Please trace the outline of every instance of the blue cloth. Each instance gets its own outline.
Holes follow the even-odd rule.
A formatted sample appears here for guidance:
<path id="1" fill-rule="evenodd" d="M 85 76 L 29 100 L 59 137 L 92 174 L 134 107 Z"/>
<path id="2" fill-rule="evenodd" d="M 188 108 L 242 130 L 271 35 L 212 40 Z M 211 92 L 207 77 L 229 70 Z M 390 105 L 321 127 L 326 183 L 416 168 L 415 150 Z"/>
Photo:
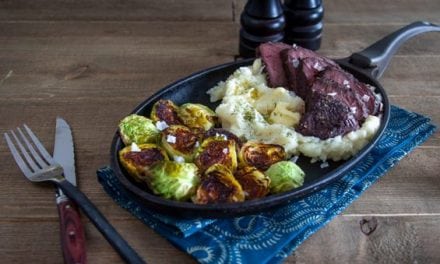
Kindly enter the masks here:
<path id="1" fill-rule="evenodd" d="M 226 219 L 207 219 L 185 220 L 158 214 L 146 208 L 132 199 L 128 193 L 123 189 L 111 169 L 107 167 L 98 170 L 98 178 L 105 190 L 119 205 L 127 210 L 157 232 L 166 238 L 178 248 L 189 254 L 201 263 L 280 263 L 288 256 L 307 238 L 326 224 L 346 208 L 411 150 L 426 140 L 436 129 L 429 119 L 420 115 L 392 106 L 390 123 L 376 147 L 346 175 L 321 190 L 298 201 L 289 204 L 276 210 L 255 215 Z"/>

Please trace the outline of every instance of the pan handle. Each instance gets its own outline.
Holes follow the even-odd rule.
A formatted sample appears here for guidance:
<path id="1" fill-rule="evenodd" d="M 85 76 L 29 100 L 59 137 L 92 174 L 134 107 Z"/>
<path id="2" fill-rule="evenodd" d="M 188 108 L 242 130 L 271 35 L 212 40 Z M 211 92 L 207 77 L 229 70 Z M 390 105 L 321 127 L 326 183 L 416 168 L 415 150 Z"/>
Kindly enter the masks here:
<path id="1" fill-rule="evenodd" d="M 352 54 L 349 59 L 350 64 L 352 64 L 358 67 L 369 70 L 374 78 L 380 78 L 387 67 L 392 57 L 399 47 L 408 39 L 419 34 L 432 31 L 440 31 L 440 26 L 427 22 L 419 21 L 408 25 L 390 34 L 363 50 Z"/>

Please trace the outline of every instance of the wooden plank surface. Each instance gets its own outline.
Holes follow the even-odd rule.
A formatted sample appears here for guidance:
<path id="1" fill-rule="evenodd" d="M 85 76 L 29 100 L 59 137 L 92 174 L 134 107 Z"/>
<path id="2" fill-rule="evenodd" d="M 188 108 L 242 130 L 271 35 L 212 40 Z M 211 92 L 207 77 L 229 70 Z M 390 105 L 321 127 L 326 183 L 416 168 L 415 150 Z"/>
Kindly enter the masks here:
<path id="1" fill-rule="evenodd" d="M 0 133 L 25 122 L 31 126 L 50 150 L 53 146 L 55 116 L 62 115 L 72 125 L 75 141 L 76 163 L 80 189 L 88 196 L 144 258 L 151 263 L 193 263 L 194 261 L 115 204 L 104 192 L 96 180 L 96 169 L 107 164 L 110 143 L 118 121 L 144 99 L 165 85 L 198 70 L 233 60 L 238 46 L 239 15 L 246 0 L 219 1 L 209 0 L 171 1 L 117 1 L 113 0 L 75 1 L 7 1 L 0 1 L 0 100 Z M 436 263 L 440 261 L 436 240 L 440 233 L 440 161 L 440 133 L 436 132 L 427 142 L 411 153 L 367 191 L 344 212 L 323 229 L 312 236 L 287 259 L 285 263 Z M 28 263 L 30 251 L 33 263 L 61 263 L 58 233 L 58 217 L 54 204 L 53 186 L 31 184 L 21 175 L 2 140 L 0 144 L 0 245 L 0 259 L 5 263 Z M 416 20 L 424 19 L 439 23 L 440 2 L 427 0 L 373 1 L 334 0 L 325 2 L 326 13 L 323 43 L 320 52 L 334 58 L 344 57 L 363 48 L 401 26 Z M 400 48 L 381 80 L 389 95 L 392 103 L 431 117 L 436 124 L 440 124 L 440 39 L 436 33 L 428 33 L 411 40 Z M 88 220 L 85 219 L 90 263 L 120 263 L 120 259 Z M 377 220 L 376 230 L 368 236 L 362 232 L 360 222 L 370 223 L 372 216 Z"/>

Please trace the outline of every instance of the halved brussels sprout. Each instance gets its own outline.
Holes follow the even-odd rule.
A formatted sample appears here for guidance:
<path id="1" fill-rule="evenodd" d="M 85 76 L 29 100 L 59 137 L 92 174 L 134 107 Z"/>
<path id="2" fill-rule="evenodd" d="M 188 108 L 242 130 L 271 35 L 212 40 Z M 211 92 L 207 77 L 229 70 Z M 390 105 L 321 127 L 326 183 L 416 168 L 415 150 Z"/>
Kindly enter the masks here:
<path id="1" fill-rule="evenodd" d="M 178 161 L 183 158 L 187 162 L 192 162 L 196 146 L 199 139 L 197 134 L 193 133 L 191 129 L 185 126 L 179 125 L 173 125 L 162 131 L 161 140 L 162 145 L 168 153 L 174 160 Z"/>
<path id="2" fill-rule="evenodd" d="M 135 147 L 138 149 L 133 150 L 132 146 L 127 146 L 119 151 L 119 159 L 122 165 L 131 176 L 137 181 L 143 181 L 147 176 L 145 172 L 147 168 L 157 162 L 164 160 L 168 160 L 168 156 L 164 150 L 158 146 L 154 144 L 142 144 Z"/>
<path id="3" fill-rule="evenodd" d="M 264 173 L 271 179 L 270 188 L 270 193 L 279 193 L 291 190 L 298 187 L 302 186 L 304 182 L 304 178 L 305 174 L 300 167 L 293 162 L 289 161 L 281 161 L 270 166 L 270 168 Z"/>
<path id="4" fill-rule="evenodd" d="M 212 128 L 210 129 L 204 133 L 204 139 L 208 138 L 209 137 L 221 137 L 221 138 L 234 140 L 238 149 L 240 149 L 243 143 L 242 143 L 241 139 L 231 132 L 228 131 L 228 130 L 221 128 Z"/>
<path id="5" fill-rule="evenodd" d="M 187 103 L 180 106 L 178 112 L 179 116 L 185 125 L 192 128 L 203 128 L 205 131 L 215 126 L 218 122 L 218 118 L 215 113 L 215 112 L 206 106 L 201 104 Z"/>
<path id="6" fill-rule="evenodd" d="M 270 178 L 256 168 L 257 167 L 250 166 L 244 166 L 238 168 L 234 175 L 236 179 L 241 185 L 245 195 L 246 200 L 249 200 L 259 198 L 266 196 L 269 192 Z"/>
<path id="7" fill-rule="evenodd" d="M 186 201 L 195 194 L 200 182 L 200 177 L 198 173 L 198 168 L 192 163 L 180 163 L 172 161 L 162 161 L 155 164 L 148 170 L 149 176 L 147 183 L 150 188 L 155 194 L 167 199 L 170 199 L 180 201 Z"/>
<path id="8" fill-rule="evenodd" d="M 215 164 L 207 169 L 204 174 L 202 178 L 201 182 L 197 190 L 196 196 L 193 200 L 194 203 L 201 204 L 211 204 L 216 203 L 235 202 L 239 202 L 244 201 L 245 196 L 241 186 L 237 180 L 234 177 L 232 173 L 226 166 L 219 164 Z"/>
<path id="9" fill-rule="evenodd" d="M 237 169 L 237 155 L 236 150 L 235 141 L 231 140 L 226 140 L 222 138 L 211 137 L 206 139 L 205 139 L 197 150 L 195 155 L 194 162 L 199 168 L 202 172 L 203 171 L 215 164 L 221 164 L 225 166 L 233 172 Z"/>
<path id="10" fill-rule="evenodd" d="M 279 145 L 273 144 L 267 144 L 254 141 L 249 141 L 244 144 L 240 150 L 239 155 L 239 161 L 242 166 L 246 165 L 253 166 L 263 171 L 267 169 L 273 164 L 286 159 L 286 153 L 283 147 Z"/>
<path id="11" fill-rule="evenodd" d="M 152 143 L 157 143 L 159 136 L 159 131 L 151 120 L 143 116 L 133 114 L 126 117 L 120 121 L 119 126 L 119 133 L 121 138 L 125 145 L 129 145 L 133 142 L 137 144 Z"/>
<path id="12" fill-rule="evenodd" d="M 162 99 L 158 101 L 153 105 L 150 115 L 151 120 L 155 121 L 153 122 L 164 121 L 168 126 L 173 125 L 179 125 L 183 124 L 181 120 L 178 115 L 178 108 L 173 102 L 169 100 L 164 100 Z"/>

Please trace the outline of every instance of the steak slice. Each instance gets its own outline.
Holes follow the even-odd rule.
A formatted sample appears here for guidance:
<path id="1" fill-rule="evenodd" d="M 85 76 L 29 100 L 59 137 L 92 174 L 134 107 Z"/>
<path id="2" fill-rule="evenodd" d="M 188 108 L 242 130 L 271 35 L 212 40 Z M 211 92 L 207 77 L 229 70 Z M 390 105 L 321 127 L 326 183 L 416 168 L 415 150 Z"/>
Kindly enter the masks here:
<path id="1" fill-rule="evenodd" d="M 313 92 L 308 98 L 306 105 L 307 108 L 306 112 L 302 117 L 299 124 L 296 128 L 296 131 L 306 136 L 312 136 L 317 137 L 323 140 L 340 135 L 344 135 L 359 128 L 359 124 L 348 106 L 343 102 L 332 96 L 318 92 Z"/>
<path id="2" fill-rule="evenodd" d="M 273 88 L 277 87 L 281 87 L 288 88 L 288 83 L 284 69 L 283 63 L 280 55 L 282 51 L 293 47 L 289 45 L 284 43 L 277 43 L 267 42 L 269 43 L 264 43 L 259 46 L 256 51 L 257 56 L 261 58 L 262 61 L 265 66 L 264 70 L 266 74 L 267 78 L 268 86 Z"/>
<path id="3" fill-rule="evenodd" d="M 344 89 L 350 91 L 355 94 L 358 101 L 358 107 L 363 106 L 362 110 L 364 119 L 357 119 L 359 120 L 363 120 L 369 115 L 375 115 L 379 113 L 380 109 L 380 103 L 373 92 L 366 84 L 359 81 L 351 74 L 341 69 L 335 68 L 329 68 L 320 73 L 320 77 L 325 79 L 329 79 L 341 85 L 347 89 Z M 351 105 L 354 106 L 354 104 Z"/>
<path id="4" fill-rule="evenodd" d="M 350 109 L 357 121 L 363 122 L 368 116 L 368 109 L 358 93 L 356 93 L 354 89 L 348 86 L 338 83 L 331 79 L 321 77 L 316 79 L 312 86 L 309 88 L 308 95 L 315 93 L 320 93 L 325 94 L 331 96 L 347 105 Z M 306 102 L 309 100 L 306 98 Z M 324 74 L 327 70 L 323 72 Z"/>
<path id="5" fill-rule="evenodd" d="M 287 74 L 287 78 L 289 83 L 289 89 L 295 92 L 299 96 L 304 99 L 307 97 L 308 89 L 313 83 L 317 74 L 328 67 L 333 67 L 340 68 L 336 63 L 329 59 L 321 56 L 312 51 L 299 47 L 294 47 L 290 49 L 281 51 L 281 55 L 284 65 L 284 69 Z"/>

